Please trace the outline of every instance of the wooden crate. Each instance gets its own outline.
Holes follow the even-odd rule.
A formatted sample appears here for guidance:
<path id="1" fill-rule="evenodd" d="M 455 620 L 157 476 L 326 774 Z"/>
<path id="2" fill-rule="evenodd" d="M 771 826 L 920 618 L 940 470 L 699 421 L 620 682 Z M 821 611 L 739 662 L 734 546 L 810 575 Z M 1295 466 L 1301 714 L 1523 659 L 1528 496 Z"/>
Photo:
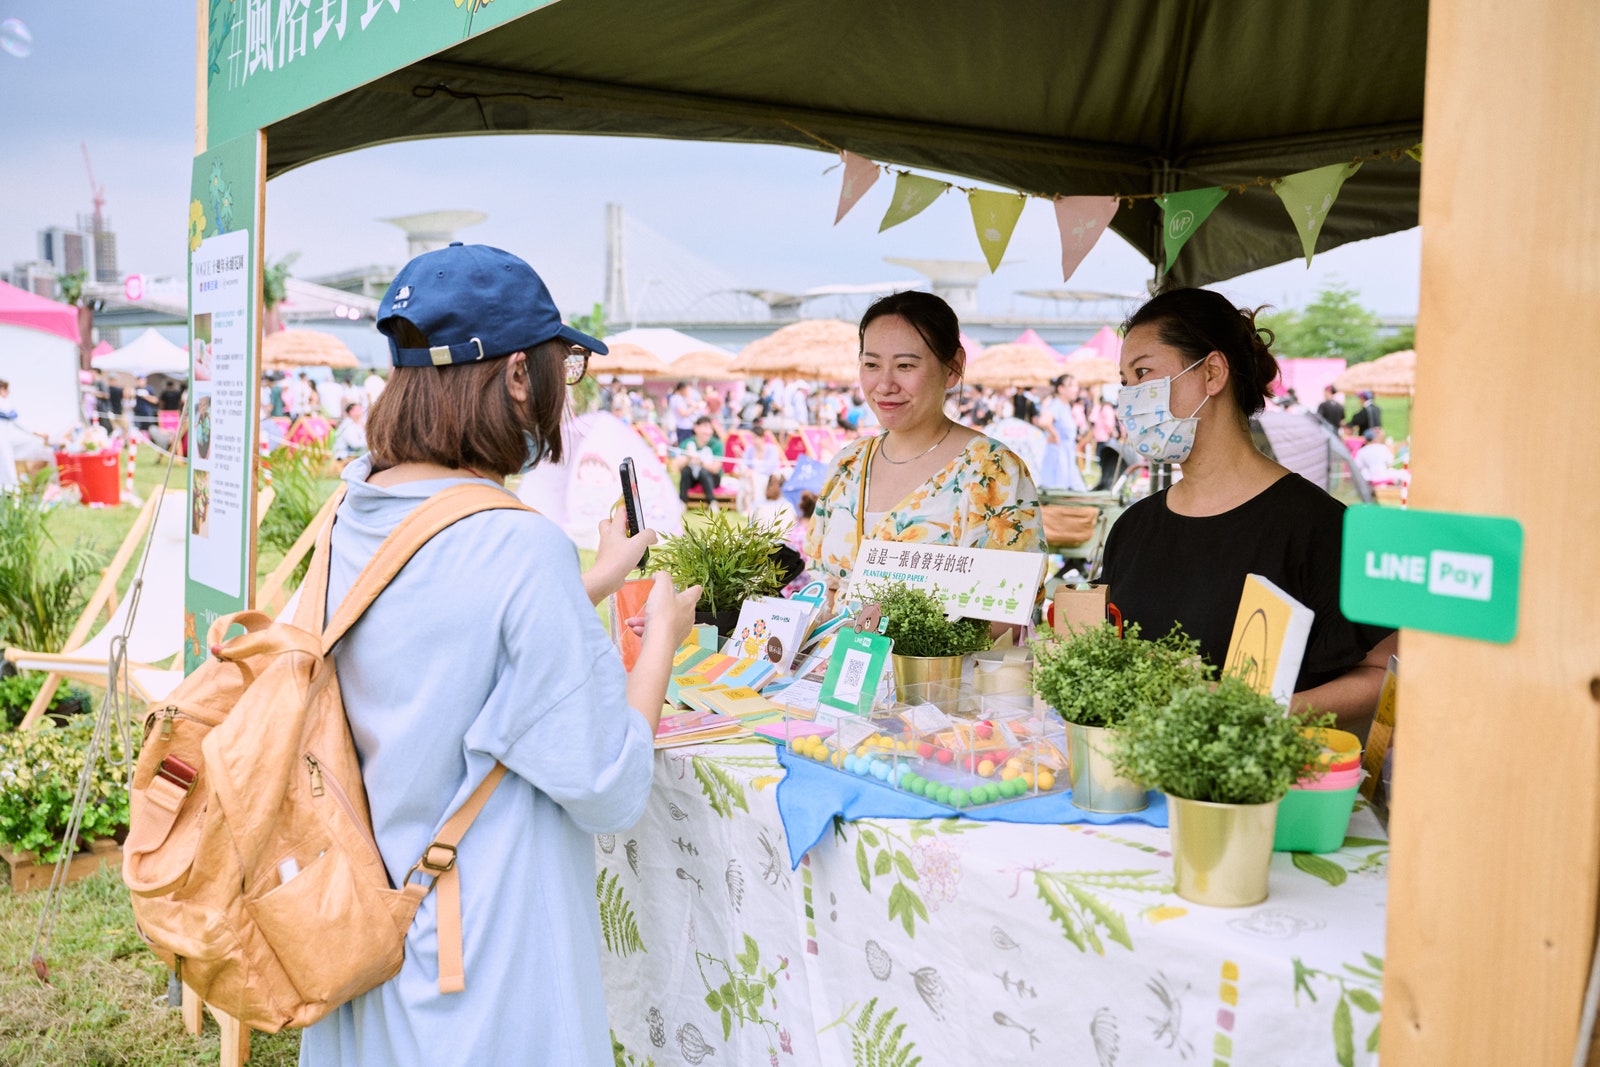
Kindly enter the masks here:
<path id="1" fill-rule="evenodd" d="M 11 887 L 14 893 L 46 888 L 50 885 L 55 865 L 51 863 L 41 863 L 33 853 L 18 852 L 0 845 L 0 856 L 9 866 L 11 873 Z M 72 883 L 92 875 L 102 867 L 110 865 L 120 866 L 122 859 L 121 847 L 112 839 L 98 839 L 92 842 L 89 850 L 75 854 L 69 864 L 66 874 L 66 884 Z"/>

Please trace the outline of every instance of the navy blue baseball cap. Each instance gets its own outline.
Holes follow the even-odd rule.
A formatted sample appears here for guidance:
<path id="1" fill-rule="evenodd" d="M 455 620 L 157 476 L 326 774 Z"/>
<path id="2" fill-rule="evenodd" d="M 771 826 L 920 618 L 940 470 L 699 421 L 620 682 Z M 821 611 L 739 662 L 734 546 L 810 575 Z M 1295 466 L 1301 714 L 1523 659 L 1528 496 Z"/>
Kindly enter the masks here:
<path id="1" fill-rule="evenodd" d="M 448 247 L 421 254 L 405 265 L 392 282 L 379 305 L 376 327 L 389 337 L 393 366 L 441 366 L 504 357 L 557 338 L 601 355 L 609 352 L 605 343 L 565 324 L 544 282 L 525 260 L 495 247 L 453 242 Z M 430 340 L 432 348 L 402 348 L 394 335 L 396 320 L 406 320 Z"/>

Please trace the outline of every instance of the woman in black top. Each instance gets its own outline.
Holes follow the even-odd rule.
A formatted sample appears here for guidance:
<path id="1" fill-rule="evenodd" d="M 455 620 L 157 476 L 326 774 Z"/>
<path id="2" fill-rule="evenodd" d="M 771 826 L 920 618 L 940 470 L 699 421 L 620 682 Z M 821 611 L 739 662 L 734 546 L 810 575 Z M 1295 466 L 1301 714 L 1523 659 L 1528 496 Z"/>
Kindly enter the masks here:
<path id="1" fill-rule="evenodd" d="M 1149 638 L 1166 633 L 1175 622 L 1197 641 L 1209 663 L 1223 664 L 1246 574 L 1261 574 L 1316 613 L 1291 707 L 1335 712 L 1341 724 L 1364 730 L 1376 706 L 1388 657 L 1398 649 L 1395 631 L 1353 624 L 1339 612 L 1343 504 L 1264 455 L 1253 444 L 1247 417 L 1261 411 L 1279 367 L 1270 352 L 1272 333 L 1255 327 L 1254 314 L 1207 290 L 1177 289 L 1151 299 L 1127 321 L 1121 356 L 1122 393 L 1116 406 L 1131 449 L 1152 462 L 1181 463 L 1182 479 L 1170 488 L 1133 505 L 1115 522 L 1108 540 L 1104 576 L 1112 603 Z"/>

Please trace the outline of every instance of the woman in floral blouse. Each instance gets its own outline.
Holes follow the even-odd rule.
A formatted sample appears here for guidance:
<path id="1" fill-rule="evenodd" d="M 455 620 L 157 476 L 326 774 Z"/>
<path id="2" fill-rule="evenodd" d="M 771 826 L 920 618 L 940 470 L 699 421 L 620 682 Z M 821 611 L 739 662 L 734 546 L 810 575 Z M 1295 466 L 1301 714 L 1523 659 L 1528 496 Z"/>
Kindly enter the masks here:
<path id="1" fill-rule="evenodd" d="M 804 552 L 834 594 L 847 585 L 860 543 L 871 540 L 1045 552 L 1036 488 L 1023 462 L 1004 445 L 946 417 L 943 408 L 946 391 L 959 383 L 965 366 L 956 315 L 942 299 L 925 292 L 907 291 L 881 298 L 868 309 L 861 321 L 860 387 L 884 432 L 853 443 L 839 453 L 822 488 Z"/>

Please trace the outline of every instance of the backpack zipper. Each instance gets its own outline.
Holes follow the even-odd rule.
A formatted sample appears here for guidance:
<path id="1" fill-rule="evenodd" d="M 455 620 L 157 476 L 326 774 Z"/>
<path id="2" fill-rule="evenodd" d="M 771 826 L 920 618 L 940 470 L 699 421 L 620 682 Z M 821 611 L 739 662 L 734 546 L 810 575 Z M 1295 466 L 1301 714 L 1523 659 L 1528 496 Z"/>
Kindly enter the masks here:
<path id="1" fill-rule="evenodd" d="M 335 777 L 323 774 L 320 762 L 313 753 L 306 752 L 304 756 L 311 778 L 313 796 L 323 796 L 324 786 L 343 811 L 353 826 L 358 829 L 372 856 L 385 871 L 387 870 L 374 838 L 367 828 L 368 824 L 362 819 Z"/>
<path id="2" fill-rule="evenodd" d="M 162 710 L 162 715 L 158 738 L 163 741 L 170 740 L 173 732 L 173 723 L 177 713 L 176 705 L 167 705 Z"/>
<path id="3" fill-rule="evenodd" d="M 314 756 L 308 753 L 303 757 L 308 767 L 313 798 L 324 796 L 324 782 L 319 762 Z"/>

